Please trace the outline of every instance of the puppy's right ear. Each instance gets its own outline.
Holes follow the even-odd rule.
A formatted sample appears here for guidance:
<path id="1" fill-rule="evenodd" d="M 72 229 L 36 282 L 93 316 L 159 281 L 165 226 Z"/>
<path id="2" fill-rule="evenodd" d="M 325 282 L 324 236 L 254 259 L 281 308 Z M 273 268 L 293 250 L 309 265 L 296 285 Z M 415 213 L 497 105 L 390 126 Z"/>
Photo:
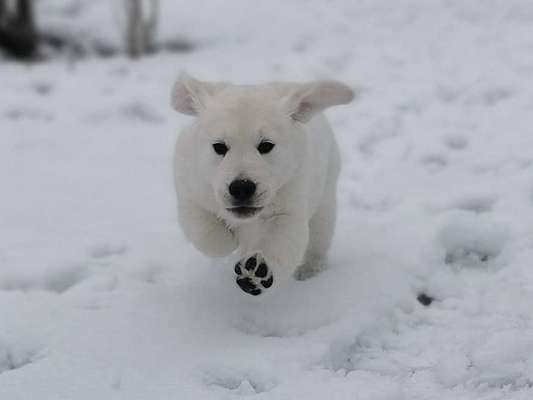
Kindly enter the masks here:
<path id="1" fill-rule="evenodd" d="M 171 96 L 171 105 L 178 112 L 189 115 L 197 115 L 205 106 L 207 99 L 215 93 L 215 92 L 223 85 L 200 81 L 185 73 L 181 73 L 172 89 Z"/>

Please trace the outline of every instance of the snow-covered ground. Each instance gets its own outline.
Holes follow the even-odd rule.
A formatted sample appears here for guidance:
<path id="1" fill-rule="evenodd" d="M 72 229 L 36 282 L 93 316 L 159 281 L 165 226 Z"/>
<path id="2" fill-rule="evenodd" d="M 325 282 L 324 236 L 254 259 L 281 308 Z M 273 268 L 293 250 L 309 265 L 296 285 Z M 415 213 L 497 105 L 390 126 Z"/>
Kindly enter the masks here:
<path id="1" fill-rule="evenodd" d="M 533 399 L 533 3 L 529 0 L 442 0 L 272 1 L 162 1 L 162 36 L 183 35 L 200 44 L 195 51 L 184 54 L 160 54 L 134 63 L 122 58 L 55 61 L 33 65 L 0 62 L 0 400 L 215 399 L 339 399 L 380 400 Z M 233 282 L 231 259 L 213 262 L 194 250 L 177 227 L 171 167 L 172 147 L 180 128 L 191 121 L 172 112 L 168 104 L 170 86 L 181 69 L 206 79 L 242 82 L 335 78 L 360 88 L 357 102 L 329 113 L 343 151 L 343 170 L 339 190 L 340 211 L 329 270 L 308 281 L 294 283 L 282 292 L 256 299 L 241 292 Z M 108 2 L 99 1 L 69 14 L 76 30 L 115 37 Z M 54 7 L 66 1 L 49 0 L 45 14 L 54 22 Z M 421 292 L 436 298 L 427 308 L 416 300 Z"/>

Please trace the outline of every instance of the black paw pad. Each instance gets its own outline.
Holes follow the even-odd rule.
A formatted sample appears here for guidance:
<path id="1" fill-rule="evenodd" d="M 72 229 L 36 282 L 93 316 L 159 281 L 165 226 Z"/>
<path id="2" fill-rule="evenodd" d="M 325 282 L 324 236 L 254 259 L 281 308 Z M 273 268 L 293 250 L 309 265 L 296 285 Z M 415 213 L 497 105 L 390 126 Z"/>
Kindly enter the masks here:
<path id="1" fill-rule="evenodd" d="M 241 263 L 240 262 L 236 264 L 234 270 L 235 274 L 240 275 L 242 275 Z"/>
<path id="2" fill-rule="evenodd" d="M 252 271 L 256 266 L 257 265 L 257 261 L 255 257 L 252 257 L 247 260 L 246 259 L 245 268 L 248 271 Z"/>
<path id="3" fill-rule="evenodd" d="M 272 286 L 273 282 L 273 276 L 271 276 L 266 280 L 262 280 L 261 283 L 264 288 L 270 288 Z"/>
<path id="4" fill-rule="evenodd" d="M 236 281 L 239 286 L 242 290 L 246 292 L 250 292 L 257 289 L 255 285 L 250 278 L 246 277 L 248 278 L 241 278 Z"/>
<path id="5" fill-rule="evenodd" d="M 255 276 L 261 278 L 263 278 L 267 276 L 268 272 L 268 268 L 265 263 L 261 263 L 258 267 L 255 272 Z"/>
<path id="6" fill-rule="evenodd" d="M 273 277 L 269 268 L 260 255 L 256 254 L 256 255 L 240 261 L 234 267 L 235 274 L 237 275 L 236 280 L 237 285 L 245 292 L 251 295 L 256 296 L 262 293 L 262 290 L 270 288 L 273 284 Z"/>

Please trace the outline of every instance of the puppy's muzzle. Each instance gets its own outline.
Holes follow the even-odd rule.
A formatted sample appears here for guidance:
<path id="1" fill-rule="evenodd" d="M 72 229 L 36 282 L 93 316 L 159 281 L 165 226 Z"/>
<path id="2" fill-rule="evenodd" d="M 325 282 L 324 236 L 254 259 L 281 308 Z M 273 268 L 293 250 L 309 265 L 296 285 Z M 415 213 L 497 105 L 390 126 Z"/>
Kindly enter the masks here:
<path id="1" fill-rule="evenodd" d="M 254 206 L 253 201 L 254 195 L 256 194 L 257 186 L 254 182 L 248 179 L 236 179 L 230 183 L 228 190 L 232 199 L 232 207 L 226 209 L 239 218 L 248 218 L 258 213 L 263 208 L 261 207 Z"/>

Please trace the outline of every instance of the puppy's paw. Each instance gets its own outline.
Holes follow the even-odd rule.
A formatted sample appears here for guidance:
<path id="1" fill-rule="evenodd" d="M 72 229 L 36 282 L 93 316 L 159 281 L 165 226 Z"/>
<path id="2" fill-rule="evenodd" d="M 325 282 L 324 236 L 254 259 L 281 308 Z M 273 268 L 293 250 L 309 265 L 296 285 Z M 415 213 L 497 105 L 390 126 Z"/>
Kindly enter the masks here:
<path id="1" fill-rule="evenodd" d="M 271 270 L 263 259 L 258 253 L 250 257 L 241 260 L 235 265 L 236 281 L 237 285 L 245 292 L 251 295 L 256 296 L 262 293 L 262 291 L 271 287 L 273 283 L 273 276 Z"/>

